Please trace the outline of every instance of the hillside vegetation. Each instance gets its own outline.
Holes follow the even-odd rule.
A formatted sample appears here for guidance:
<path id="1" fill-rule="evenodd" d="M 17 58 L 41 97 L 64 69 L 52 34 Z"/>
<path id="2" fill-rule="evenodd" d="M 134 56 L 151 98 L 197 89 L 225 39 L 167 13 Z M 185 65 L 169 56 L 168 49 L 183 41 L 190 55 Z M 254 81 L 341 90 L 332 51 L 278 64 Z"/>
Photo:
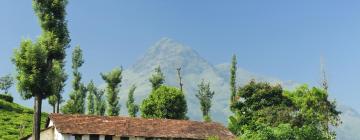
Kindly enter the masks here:
<path id="1" fill-rule="evenodd" d="M 11 140 L 18 139 L 24 136 L 28 135 L 32 133 L 33 112 L 33 110 L 22 106 L 18 104 L 5 101 L 1 99 L 0 100 L 0 139 L 3 140 Z M 41 123 L 42 123 L 41 127 L 44 128 L 47 117 L 47 113 L 42 113 Z"/>

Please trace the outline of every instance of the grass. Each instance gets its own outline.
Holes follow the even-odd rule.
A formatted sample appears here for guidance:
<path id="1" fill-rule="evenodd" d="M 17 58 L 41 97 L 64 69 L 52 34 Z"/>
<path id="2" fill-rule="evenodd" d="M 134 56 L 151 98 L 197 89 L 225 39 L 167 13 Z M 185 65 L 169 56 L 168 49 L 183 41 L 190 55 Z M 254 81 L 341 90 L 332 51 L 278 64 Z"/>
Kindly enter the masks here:
<path id="1" fill-rule="evenodd" d="M 33 111 L 33 110 L 15 103 L 11 103 L 4 100 L 0 99 L 0 140 L 12 140 L 19 139 L 24 136 L 28 135 L 32 133 Z M 41 128 L 44 128 L 47 117 L 47 113 L 42 113 L 41 120 Z"/>

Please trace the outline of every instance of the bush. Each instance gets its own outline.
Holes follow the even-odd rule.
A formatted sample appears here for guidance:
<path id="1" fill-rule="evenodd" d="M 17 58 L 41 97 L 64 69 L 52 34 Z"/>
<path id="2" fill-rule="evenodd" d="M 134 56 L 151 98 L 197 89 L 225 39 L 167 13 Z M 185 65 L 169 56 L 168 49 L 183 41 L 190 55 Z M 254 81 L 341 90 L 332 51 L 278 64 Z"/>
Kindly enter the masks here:
<path id="1" fill-rule="evenodd" d="M 0 95 L 0 99 L 4 100 L 8 102 L 12 102 L 11 103 L 13 102 L 13 97 L 11 95 L 1 94 Z"/>
<path id="2" fill-rule="evenodd" d="M 187 111 L 187 106 L 184 94 L 177 88 L 164 86 L 159 87 L 159 88 L 152 92 L 148 98 L 144 99 L 142 105 L 141 104 L 141 109 L 142 117 L 147 118 L 156 118 L 177 119 L 187 119 L 186 115 Z"/>

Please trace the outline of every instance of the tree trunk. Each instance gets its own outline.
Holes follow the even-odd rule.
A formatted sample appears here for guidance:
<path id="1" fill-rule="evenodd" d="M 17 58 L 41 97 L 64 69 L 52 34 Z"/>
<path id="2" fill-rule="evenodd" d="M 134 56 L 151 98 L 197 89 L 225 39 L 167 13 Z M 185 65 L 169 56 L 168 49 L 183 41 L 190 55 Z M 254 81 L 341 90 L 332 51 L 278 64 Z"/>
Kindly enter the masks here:
<path id="1" fill-rule="evenodd" d="M 55 107 L 56 109 L 56 103 L 52 106 L 53 108 L 53 112 L 51 113 L 56 113 L 55 110 L 56 112 Z"/>
<path id="2" fill-rule="evenodd" d="M 56 113 L 59 113 L 60 101 L 59 99 L 56 104 Z"/>
<path id="3" fill-rule="evenodd" d="M 40 95 L 36 95 L 38 96 L 35 96 L 34 103 L 34 107 L 33 124 L 33 140 L 40 140 L 40 133 L 41 117 L 41 113 L 42 99 Z"/>

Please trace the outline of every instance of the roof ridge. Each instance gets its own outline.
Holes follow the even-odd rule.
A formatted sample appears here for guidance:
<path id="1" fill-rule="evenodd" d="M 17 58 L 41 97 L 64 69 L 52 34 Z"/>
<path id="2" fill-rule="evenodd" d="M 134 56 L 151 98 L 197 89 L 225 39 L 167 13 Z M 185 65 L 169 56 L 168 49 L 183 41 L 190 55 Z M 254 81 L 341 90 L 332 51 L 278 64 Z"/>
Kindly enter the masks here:
<path id="1" fill-rule="evenodd" d="M 91 117 L 97 117 L 114 118 L 123 118 L 130 119 L 134 120 L 132 119 L 150 120 L 157 120 L 174 121 L 191 122 L 201 123 L 210 124 L 217 124 L 222 126 L 222 124 L 218 122 L 206 122 L 194 120 L 183 120 L 175 119 L 159 118 L 145 118 L 137 117 L 121 116 L 101 116 L 97 115 L 81 114 L 66 114 L 56 113 L 52 113 L 48 116 L 52 116 L 56 115 L 55 116 L 59 115 L 64 116 L 74 116 Z"/>

